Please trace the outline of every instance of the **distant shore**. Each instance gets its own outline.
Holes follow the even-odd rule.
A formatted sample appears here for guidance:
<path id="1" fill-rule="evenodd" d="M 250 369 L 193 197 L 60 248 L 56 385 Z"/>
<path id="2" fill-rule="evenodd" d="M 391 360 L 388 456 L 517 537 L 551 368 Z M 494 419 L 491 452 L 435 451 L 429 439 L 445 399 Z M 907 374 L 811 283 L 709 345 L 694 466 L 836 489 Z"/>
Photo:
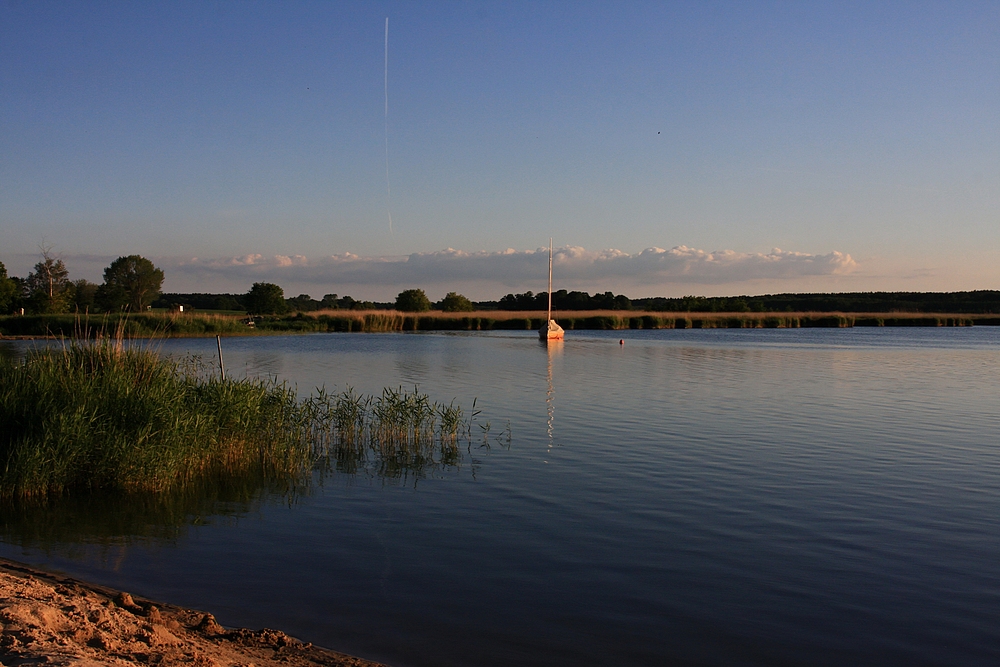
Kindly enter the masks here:
<path id="1" fill-rule="evenodd" d="M 106 664 L 110 665 L 189 664 L 206 666 L 253 665 L 260 667 L 385 667 L 378 663 L 320 648 L 293 638 L 280 631 L 268 629 L 256 630 L 222 628 L 211 614 L 153 601 L 35 568 L 15 561 L 0 558 L 0 658 L 3 664 L 43 663 L 53 665 Z"/>
<path id="2" fill-rule="evenodd" d="M 304 313 L 256 316 L 204 313 L 147 313 L 126 316 L 112 315 L 37 315 L 0 317 L 0 339 L 89 337 L 122 326 L 126 335 L 132 337 L 183 337 L 242 336 L 293 333 L 511 330 L 532 330 L 541 327 L 546 317 L 545 311 L 499 311 L 406 313 L 392 310 L 323 310 Z M 718 328 L 802 328 L 1000 326 L 1000 314 L 950 313 L 758 312 L 678 312 L 604 310 L 600 311 L 553 311 L 553 316 L 565 330 L 711 329 Z"/>

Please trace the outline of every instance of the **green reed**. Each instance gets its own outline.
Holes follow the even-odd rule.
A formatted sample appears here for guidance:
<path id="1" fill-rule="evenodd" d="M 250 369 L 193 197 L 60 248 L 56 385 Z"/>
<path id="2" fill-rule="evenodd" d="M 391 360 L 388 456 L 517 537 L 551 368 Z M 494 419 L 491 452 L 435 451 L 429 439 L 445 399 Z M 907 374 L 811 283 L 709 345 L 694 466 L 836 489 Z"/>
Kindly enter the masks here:
<path id="1" fill-rule="evenodd" d="M 473 417 L 466 421 L 460 406 L 434 403 L 421 392 L 387 389 L 379 396 L 362 396 L 351 390 L 333 394 L 322 388 L 303 401 L 287 385 L 256 379 L 220 379 L 194 360 L 172 361 L 149 349 L 126 343 L 120 336 L 30 351 L 22 361 L 0 361 L 0 499 L 41 498 L 77 491 L 164 492 L 218 478 L 255 477 L 304 481 L 315 465 L 351 472 L 364 469 L 391 476 L 459 463 L 459 439 L 470 439 Z"/>
<path id="2" fill-rule="evenodd" d="M 383 478 L 399 478 L 409 474 L 421 475 L 432 469 L 459 465 L 462 458 L 460 444 L 465 441 L 470 450 L 472 426 L 478 411 L 467 419 L 461 407 L 452 402 L 448 404 L 434 402 L 415 387 L 412 391 L 386 388 L 379 396 L 357 394 L 350 388 L 340 394 L 330 394 L 321 388 L 303 404 L 313 420 L 312 440 L 320 467 L 333 466 L 340 472 L 353 473 L 365 471 Z"/>
<path id="3" fill-rule="evenodd" d="M 311 451 L 307 437 L 308 425 L 293 391 L 279 384 L 254 380 L 227 381 L 192 377 L 182 372 L 177 364 L 149 350 L 126 346 L 106 339 L 93 343 L 73 343 L 63 347 L 31 350 L 22 361 L 0 364 L 0 497 L 36 497 L 76 490 L 161 491 L 206 477 L 251 472 L 290 474 L 309 466 Z"/>

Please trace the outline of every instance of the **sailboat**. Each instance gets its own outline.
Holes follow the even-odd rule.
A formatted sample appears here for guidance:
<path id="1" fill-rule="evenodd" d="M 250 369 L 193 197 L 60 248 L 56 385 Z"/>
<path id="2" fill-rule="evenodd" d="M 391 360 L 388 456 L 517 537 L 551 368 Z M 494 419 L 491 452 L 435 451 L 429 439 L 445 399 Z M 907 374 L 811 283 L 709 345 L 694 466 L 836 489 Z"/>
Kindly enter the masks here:
<path id="1" fill-rule="evenodd" d="M 549 256 L 548 279 L 548 310 L 546 322 L 539 330 L 539 336 L 542 341 L 549 341 L 556 340 L 560 341 L 564 339 L 564 330 L 552 318 L 552 240 L 550 237 Z"/>

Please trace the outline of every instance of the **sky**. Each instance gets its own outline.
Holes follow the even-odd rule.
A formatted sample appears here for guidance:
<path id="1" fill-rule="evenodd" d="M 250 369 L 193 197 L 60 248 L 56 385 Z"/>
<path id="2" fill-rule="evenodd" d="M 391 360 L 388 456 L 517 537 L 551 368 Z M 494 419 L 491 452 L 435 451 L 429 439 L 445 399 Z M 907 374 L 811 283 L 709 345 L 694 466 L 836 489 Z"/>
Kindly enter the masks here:
<path id="1" fill-rule="evenodd" d="M 101 282 L 103 269 L 119 255 L 142 254 L 165 271 L 164 291 L 246 292 L 254 281 L 277 282 L 287 293 L 391 300 L 402 289 L 423 288 L 434 301 L 452 290 L 480 300 L 546 287 L 548 238 L 555 247 L 554 288 L 644 296 L 723 295 L 804 292 L 1000 289 L 1000 3 L 994 2 L 279 2 L 60 2 L 0 0 L 0 258 L 11 275 L 27 276 L 45 246 L 65 261 L 72 277 Z"/>

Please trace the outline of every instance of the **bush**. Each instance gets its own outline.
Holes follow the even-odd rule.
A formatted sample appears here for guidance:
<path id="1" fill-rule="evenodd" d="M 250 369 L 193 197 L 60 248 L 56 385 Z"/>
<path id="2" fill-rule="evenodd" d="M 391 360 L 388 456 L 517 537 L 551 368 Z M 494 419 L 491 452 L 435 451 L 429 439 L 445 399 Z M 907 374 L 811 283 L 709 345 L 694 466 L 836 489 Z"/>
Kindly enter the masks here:
<path id="1" fill-rule="evenodd" d="M 260 282 L 254 284 L 244 299 L 248 312 L 255 314 L 280 314 L 286 312 L 288 307 L 284 298 L 282 288 L 275 284 Z"/>
<path id="2" fill-rule="evenodd" d="M 422 289 L 410 289 L 402 292 L 397 296 L 394 309 L 404 312 L 425 312 L 431 310 L 431 303 L 425 293 Z"/>
<path id="3" fill-rule="evenodd" d="M 453 292 L 449 292 L 441 301 L 438 305 L 441 310 L 445 312 L 468 312 L 476 310 L 474 304 L 467 298 L 463 295 Z"/>

